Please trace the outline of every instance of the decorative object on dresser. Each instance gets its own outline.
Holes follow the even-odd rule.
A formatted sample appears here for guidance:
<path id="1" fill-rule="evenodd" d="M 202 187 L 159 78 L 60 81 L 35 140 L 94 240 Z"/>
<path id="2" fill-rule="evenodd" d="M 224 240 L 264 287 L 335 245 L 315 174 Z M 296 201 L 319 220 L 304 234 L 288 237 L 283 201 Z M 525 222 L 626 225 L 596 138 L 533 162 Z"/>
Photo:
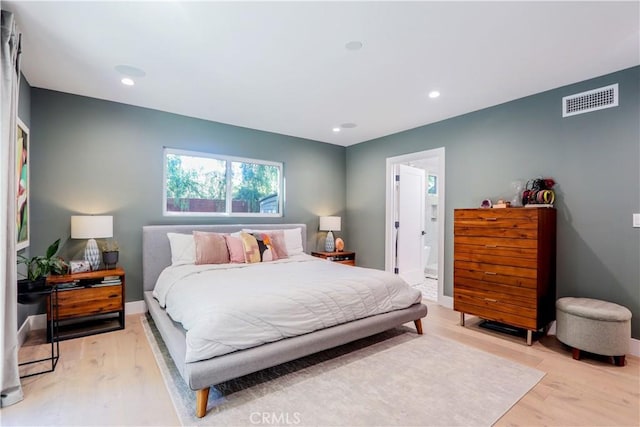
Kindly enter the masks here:
<path id="1" fill-rule="evenodd" d="M 335 249 L 335 243 L 334 238 L 333 231 L 341 231 L 341 217 L 335 216 L 324 216 L 320 218 L 319 227 L 320 231 L 327 231 L 327 234 L 325 242 L 325 252 L 333 252 Z"/>
<path id="2" fill-rule="evenodd" d="M 311 255 L 317 257 L 326 259 L 330 261 L 352 266 L 355 266 L 355 260 L 356 256 L 355 252 L 350 251 L 346 251 L 324 252 L 318 251 L 320 252 L 312 252 Z"/>
<path id="3" fill-rule="evenodd" d="M 461 325 L 464 326 L 465 313 L 475 315 L 486 320 L 499 322 L 527 330 L 527 344 L 531 345 L 532 333 L 548 326 L 555 318 L 556 232 L 556 210 L 551 208 L 532 209 L 506 208 L 502 209 L 455 209 L 454 214 L 454 310 L 461 312 Z"/>
<path id="4" fill-rule="evenodd" d="M 125 325 L 124 308 L 125 282 L 125 271 L 121 268 L 56 276 L 50 276 L 46 279 L 48 284 L 56 284 L 58 288 L 58 302 L 55 306 L 55 311 L 47 310 L 48 320 L 55 312 L 59 323 L 60 340 L 123 329 Z M 47 336 L 51 340 L 51 333 L 49 329 Z"/>
<path id="5" fill-rule="evenodd" d="M 85 260 L 71 260 L 69 263 L 69 273 L 73 274 L 78 273 L 88 272 L 91 271 L 91 266 L 89 262 Z"/>
<path id="6" fill-rule="evenodd" d="M 109 239 L 102 244 L 102 257 L 105 270 L 106 269 L 111 269 L 115 268 L 119 258 L 119 246 L 116 240 L 112 239 Z"/>
<path id="7" fill-rule="evenodd" d="M 113 216 L 107 216 L 75 215 L 71 217 L 71 239 L 88 239 L 84 254 L 84 259 L 89 261 L 92 270 L 97 270 L 100 265 L 100 253 L 95 238 L 111 238 L 113 235 Z"/>
<path id="8" fill-rule="evenodd" d="M 524 183 L 520 180 L 516 180 L 511 183 L 511 186 L 514 192 L 514 194 L 511 200 L 510 205 L 512 207 L 522 207 L 522 196 L 524 189 Z"/>
<path id="9" fill-rule="evenodd" d="M 344 242 L 342 238 L 337 238 L 335 241 L 335 245 L 336 251 L 340 252 L 344 250 L 344 246 L 345 246 Z"/>
<path id="10" fill-rule="evenodd" d="M 541 205 L 548 207 L 552 207 L 555 200 L 555 191 L 552 189 L 555 185 L 555 181 L 551 178 L 537 178 L 527 181 L 526 187 L 522 194 L 522 202 L 525 207 L 537 207 Z"/>

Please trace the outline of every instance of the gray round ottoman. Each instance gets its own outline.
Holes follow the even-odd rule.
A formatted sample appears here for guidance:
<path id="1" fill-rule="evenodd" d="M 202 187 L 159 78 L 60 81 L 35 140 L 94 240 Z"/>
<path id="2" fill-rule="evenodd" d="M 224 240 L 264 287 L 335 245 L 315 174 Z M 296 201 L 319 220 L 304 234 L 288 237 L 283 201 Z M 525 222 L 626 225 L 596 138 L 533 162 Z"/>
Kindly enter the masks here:
<path id="1" fill-rule="evenodd" d="M 613 356 L 615 365 L 624 366 L 625 362 L 625 355 L 628 351 L 631 335 L 631 311 L 625 307 L 614 303 L 588 298 L 563 297 L 556 301 L 556 339 L 573 348 L 573 359 L 580 360 L 580 350 L 600 355 Z"/>

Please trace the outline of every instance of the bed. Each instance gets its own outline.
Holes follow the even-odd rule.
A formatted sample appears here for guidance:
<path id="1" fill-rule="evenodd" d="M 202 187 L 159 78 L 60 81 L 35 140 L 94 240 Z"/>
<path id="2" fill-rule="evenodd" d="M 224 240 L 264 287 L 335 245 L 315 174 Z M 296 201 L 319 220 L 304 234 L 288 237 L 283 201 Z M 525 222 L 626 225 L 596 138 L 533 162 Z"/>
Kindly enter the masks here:
<path id="1" fill-rule="evenodd" d="M 159 225 L 143 227 L 143 280 L 144 298 L 149 312 L 155 323 L 178 370 L 190 388 L 196 392 L 196 417 L 203 417 L 206 413 L 206 408 L 210 387 L 228 380 L 277 365 L 384 331 L 413 321 L 418 334 L 422 334 L 421 318 L 427 315 L 427 307 L 420 302 L 416 302 L 405 308 L 400 308 L 297 335 L 200 360 L 187 362 L 188 358 L 193 359 L 187 345 L 187 332 L 182 325 L 171 318 L 152 293 L 163 273 L 172 263 L 171 247 L 166 233 L 190 234 L 194 231 L 222 233 L 231 233 L 246 229 L 299 231 L 304 252 L 307 252 L 306 224 L 252 224 L 250 225 Z M 355 272 L 355 268 L 342 266 L 346 271 Z M 316 260 L 326 266 L 331 262 Z"/>

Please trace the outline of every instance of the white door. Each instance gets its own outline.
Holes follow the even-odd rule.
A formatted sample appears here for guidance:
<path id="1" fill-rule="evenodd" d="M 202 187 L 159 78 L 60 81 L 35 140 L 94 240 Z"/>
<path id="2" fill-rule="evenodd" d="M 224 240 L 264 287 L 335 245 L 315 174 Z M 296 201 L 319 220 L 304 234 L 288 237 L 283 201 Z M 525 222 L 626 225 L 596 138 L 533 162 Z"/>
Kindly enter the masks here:
<path id="1" fill-rule="evenodd" d="M 424 281 L 423 241 L 425 214 L 425 170 L 403 165 L 397 165 L 396 174 L 396 220 L 394 224 L 396 228 L 396 271 L 409 285 L 417 285 Z"/>

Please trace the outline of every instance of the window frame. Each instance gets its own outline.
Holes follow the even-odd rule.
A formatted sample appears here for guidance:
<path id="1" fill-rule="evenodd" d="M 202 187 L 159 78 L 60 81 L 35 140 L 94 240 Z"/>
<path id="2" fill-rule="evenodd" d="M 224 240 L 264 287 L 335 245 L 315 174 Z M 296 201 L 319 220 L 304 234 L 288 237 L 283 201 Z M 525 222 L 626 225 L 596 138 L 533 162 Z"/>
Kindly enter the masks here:
<path id="1" fill-rule="evenodd" d="M 163 216 L 168 217 L 257 217 L 265 218 L 272 217 L 284 217 L 285 192 L 284 163 L 265 160 L 234 156 L 220 155 L 212 153 L 163 147 L 163 170 L 162 193 L 162 208 Z M 167 157 L 171 154 L 206 158 L 225 161 L 226 165 L 225 178 L 226 182 L 225 205 L 225 212 L 201 212 L 167 211 L 167 192 L 168 164 Z M 273 166 L 279 168 L 278 199 L 278 213 L 242 212 L 232 212 L 232 204 L 233 182 L 231 173 L 232 167 L 232 162 L 237 162 Z"/>

